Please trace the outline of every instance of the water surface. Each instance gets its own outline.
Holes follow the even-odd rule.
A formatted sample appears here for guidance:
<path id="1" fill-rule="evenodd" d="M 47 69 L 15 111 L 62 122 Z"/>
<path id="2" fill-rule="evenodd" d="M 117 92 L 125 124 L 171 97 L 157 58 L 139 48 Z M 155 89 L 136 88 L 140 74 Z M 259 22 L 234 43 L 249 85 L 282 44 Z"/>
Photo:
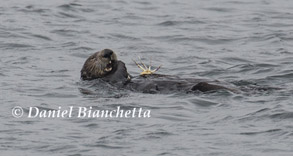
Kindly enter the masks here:
<path id="1" fill-rule="evenodd" d="M 72 156 L 85 155 L 229 155 L 245 156 L 256 155 L 278 155 L 287 156 L 292 155 L 293 131 L 292 121 L 293 117 L 293 69 L 293 23 L 293 2 L 288 0 L 273 1 L 269 0 L 217 0 L 204 1 L 156 0 L 143 1 L 137 0 L 101 0 L 97 1 L 85 0 L 52 0 L 48 1 L 24 0 L 1 1 L 0 12 L 0 74 L 1 80 L 0 145 L 1 155 L 68 155 Z M 131 60 L 141 56 L 152 59 L 155 66 L 163 65 L 159 73 L 188 77 L 218 80 L 242 86 L 253 85 L 279 87 L 283 90 L 255 91 L 238 94 L 227 92 L 189 94 L 179 93 L 165 95 L 136 93 L 128 91 L 117 90 L 106 85 L 97 85 L 80 81 L 80 70 L 88 55 L 105 48 L 109 48 L 115 51 L 120 59 L 125 62 L 130 74 L 138 75 L 140 71 Z M 38 107 L 44 110 L 83 106 L 88 107 L 93 106 L 98 109 L 114 109 L 118 106 L 127 109 L 138 107 L 151 110 L 151 118 L 110 118 L 86 119 L 72 118 L 44 119 L 14 118 L 11 114 L 11 109 L 16 106 L 24 107 L 24 116 L 28 113 L 30 107 Z M 95 94 L 83 94 L 82 89 L 92 90 Z"/>

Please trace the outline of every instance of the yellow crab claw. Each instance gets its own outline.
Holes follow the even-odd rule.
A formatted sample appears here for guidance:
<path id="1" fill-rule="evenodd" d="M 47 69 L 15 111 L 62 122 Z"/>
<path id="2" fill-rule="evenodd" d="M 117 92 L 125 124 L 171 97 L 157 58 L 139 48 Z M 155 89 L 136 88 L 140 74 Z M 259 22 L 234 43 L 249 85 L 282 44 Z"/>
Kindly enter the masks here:
<path id="1" fill-rule="evenodd" d="M 139 56 L 140 64 L 138 63 L 134 60 L 133 59 L 134 63 L 143 71 L 139 74 L 142 75 L 149 75 L 153 74 L 160 69 L 162 65 L 161 65 L 157 68 L 153 70 L 151 68 L 151 62 L 150 60 L 150 65 L 148 67 L 143 63 L 142 62 Z"/>

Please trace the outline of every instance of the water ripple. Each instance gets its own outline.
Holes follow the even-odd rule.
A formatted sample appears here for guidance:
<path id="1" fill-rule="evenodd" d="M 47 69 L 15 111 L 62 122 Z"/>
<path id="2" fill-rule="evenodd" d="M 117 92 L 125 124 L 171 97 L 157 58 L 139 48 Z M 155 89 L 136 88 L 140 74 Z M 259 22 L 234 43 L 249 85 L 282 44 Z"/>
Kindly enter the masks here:
<path id="1" fill-rule="evenodd" d="M 289 155 L 293 152 L 291 146 L 293 142 L 292 123 L 293 67 L 292 63 L 293 57 L 292 1 L 285 0 L 273 1 L 265 0 L 261 1 L 249 0 L 245 1 L 233 0 L 211 1 L 200 0 L 174 1 L 105 0 L 62 1 L 58 0 L 44 1 L 31 0 L 23 1 L 1 1 L 0 12 L 0 47 L 1 51 L 0 64 L 1 89 L 0 98 L 1 102 L 0 123 L 1 141 L 0 145 L 1 155 L 113 155 L 178 155 Z M 223 91 L 204 93 L 175 93 L 166 95 L 137 93 L 117 88 L 102 81 L 80 81 L 80 70 L 88 55 L 105 48 L 113 49 L 117 53 L 118 59 L 124 61 L 130 74 L 134 76 L 140 72 L 131 60 L 139 56 L 144 57 L 143 61 L 148 63 L 151 57 L 154 65 L 164 65 L 158 73 L 210 81 L 241 89 L 239 93 Z M 143 108 L 151 110 L 151 118 L 118 119 L 104 118 L 87 119 L 73 118 L 62 119 L 12 118 L 11 109 L 16 106 L 23 107 L 24 115 L 29 114 L 29 107 L 37 107 L 41 110 L 49 110 L 70 107 L 91 107 L 95 109 L 115 109 L 119 106 L 123 109 Z"/>

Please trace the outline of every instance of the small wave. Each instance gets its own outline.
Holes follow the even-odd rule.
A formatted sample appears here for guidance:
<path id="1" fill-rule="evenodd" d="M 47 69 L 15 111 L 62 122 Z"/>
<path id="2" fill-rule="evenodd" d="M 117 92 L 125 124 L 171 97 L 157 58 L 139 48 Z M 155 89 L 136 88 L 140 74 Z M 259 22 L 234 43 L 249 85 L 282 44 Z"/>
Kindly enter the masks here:
<path id="1" fill-rule="evenodd" d="M 226 58 L 222 58 L 220 59 L 228 62 L 234 62 L 239 64 L 242 63 L 254 63 L 250 61 L 252 60 L 245 59 L 238 57 L 224 57 Z M 239 65 L 234 66 L 236 67 Z M 233 68 L 232 66 L 231 68 Z"/>
<path id="2" fill-rule="evenodd" d="M 136 9 L 143 10 L 148 10 L 146 11 L 154 10 L 152 11 L 157 10 L 159 9 L 159 7 L 153 6 L 144 6 L 142 7 L 135 7 Z"/>
<path id="3" fill-rule="evenodd" d="M 267 79 L 288 79 L 289 77 L 289 79 L 293 77 L 293 73 L 288 73 L 284 74 L 271 76 L 268 76 Z"/>
<path id="4" fill-rule="evenodd" d="M 190 120 L 190 117 L 186 115 L 182 115 L 183 113 L 181 114 L 162 114 L 158 117 L 161 119 L 167 120 L 168 121 L 177 122 L 181 122 Z"/>
<path id="5" fill-rule="evenodd" d="M 65 10 L 74 10 L 74 7 L 79 6 L 83 6 L 80 4 L 74 3 L 70 3 L 68 4 L 64 4 L 57 7 L 60 8 L 61 8 Z"/>
<path id="6" fill-rule="evenodd" d="M 281 112 L 283 113 L 278 113 L 270 115 L 270 118 L 275 119 L 289 119 L 293 118 L 293 112 Z"/>
<path id="7" fill-rule="evenodd" d="M 143 50 L 139 52 L 142 54 L 144 55 L 142 56 L 150 55 L 154 56 L 155 54 L 156 58 L 158 58 L 160 53 L 162 56 L 165 52 L 162 50 L 163 51 L 157 50 L 147 49 L 149 50 Z"/>
<path id="8" fill-rule="evenodd" d="M 36 8 L 38 6 L 30 5 L 29 5 L 24 8 L 17 10 L 25 13 L 35 13 L 40 14 L 47 13 L 51 11 L 50 9 Z"/>
<path id="9" fill-rule="evenodd" d="M 204 43 L 208 45 L 227 44 L 231 42 L 234 42 L 238 40 L 237 38 L 223 38 L 205 37 L 194 37 L 179 35 L 175 35 L 171 36 L 169 35 L 167 36 L 151 37 L 152 38 L 157 39 L 161 41 L 164 40 L 168 42 L 176 43 L 187 42 L 191 42 L 192 44 L 196 42 L 199 42 Z"/>
<path id="10" fill-rule="evenodd" d="M 11 49 L 26 48 L 33 48 L 34 46 L 26 44 L 14 43 L 3 43 L 5 44 L 0 44 L 0 47 L 3 49 Z"/>
<path id="11" fill-rule="evenodd" d="M 95 147 L 109 149 L 122 149 L 127 148 L 129 147 L 118 145 L 111 145 L 103 143 L 95 143 L 97 144 L 85 145 L 88 147 Z"/>
<path id="12" fill-rule="evenodd" d="M 249 72 L 254 75 L 258 74 L 259 75 L 263 75 L 265 73 L 270 73 L 276 70 L 276 69 L 280 66 L 275 64 L 261 63 L 255 63 L 249 62 L 251 63 L 246 62 L 248 63 L 235 65 L 233 66 L 228 68 L 228 70 L 234 73 L 245 73 Z"/>
<path id="13" fill-rule="evenodd" d="M 141 1 L 134 1 L 134 3 L 142 5 L 151 5 L 152 3 L 151 2 Z"/>
<path id="14" fill-rule="evenodd" d="M 218 104 L 218 103 L 202 99 L 194 98 L 187 100 L 193 104 L 198 105 L 196 106 L 207 107 L 214 106 Z"/>
<path id="15" fill-rule="evenodd" d="M 74 145 L 54 145 L 49 147 L 52 148 L 47 151 L 51 152 L 66 151 L 66 150 L 71 149 L 76 149 L 76 146 Z"/>
<path id="16" fill-rule="evenodd" d="M 67 78 L 72 76 L 68 74 L 40 74 L 36 76 L 38 77 L 45 78 L 50 78 L 48 77 L 56 78 L 58 77 L 63 78 Z"/>
<path id="17" fill-rule="evenodd" d="M 270 119 L 275 121 L 284 120 L 289 120 L 293 118 L 293 112 L 281 110 L 276 109 L 272 108 L 264 108 L 259 110 L 258 110 L 254 112 L 247 114 L 240 118 L 238 119 L 241 121 L 250 121 L 254 120 L 257 121 Z M 262 103 L 260 102 L 255 102 L 258 103 Z M 276 107 L 277 109 L 277 106 Z"/>
<path id="18" fill-rule="evenodd" d="M 48 40 L 48 41 L 52 41 L 52 39 L 48 37 L 43 35 L 33 34 L 31 36 L 41 39 Z"/>
<path id="19" fill-rule="evenodd" d="M 88 50 L 83 50 L 83 51 L 78 50 L 78 52 L 72 53 L 69 55 L 76 57 L 84 59 L 88 57 L 90 55 L 84 54 L 86 53 L 82 53 L 80 52 L 86 51 Z M 89 50 L 89 51 L 93 52 L 95 50 Z"/>
<path id="20" fill-rule="evenodd" d="M 71 155 L 67 155 L 70 156 L 82 156 L 82 154 L 69 154 Z M 84 150 L 83 153 L 85 152 Z"/>
<path id="21" fill-rule="evenodd" d="M 173 135 L 173 134 L 164 130 L 162 130 L 160 131 L 148 133 L 146 134 L 146 138 L 149 139 L 160 139 L 164 137 Z"/>
<path id="22" fill-rule="evenodd" d="M 33 94 L 27 96 L 39 97 L 54 98 L 76 98 L 77 96 L 78 95 L 68 94 L 63 93 L 51 92 L 53 93 L 48 93 L 36 95 L 37 94 L 33 95 Z"/>
<path id="23" fill-rule="evenodd" d="M 92 51 L 96 50 L 90 47 L 81 46 L 79 47 L 73 48 L 70 50 L 84 51 Z"/>
<path id="24" fill-rule="evenodd" d="M 82 34 L 89 33 L 88 31 L 79 31 L 68 29 L 57 29 L 59 30 L 54 30 L 50 31 L 50 33 L 57 34 L 62 36 L 69 37 L 78 36 L 78 34 Z M 77 44 L 74 42 L 68 42 L 70 43 Z"/>
<path id="25" fill-rule="evenodd" d="M 260 109 L 251 113 L 249 113 L 245 115 L 244 116 L 239 118 L 238 120 L 242 122 L 244 121 L 259 120 L 264 119 L 262 118 L 269 116 L 266 114 L 271 113 L 269 112 L 273 109 L 267 108 L 263 108 L 261 109 Z"/>
<path id="26" fill-rule="evenodd" d="M 63 18 L 78 18 L 79 19 L 83 17 L 77 15 L 63 12 L 58 12 L 60 13 L 56 16 Z"/>
<path id="27" fill-rule="evenodd" d="M 61 70 L 63 69 L 59 70 L 51 71 L 51 73 L 62 73 L 70 71 L 66 69 Z"/>
<path id="28" fill-rule="evenodd" d="M 138 41 L 142 39 L 130 36 L 119 34 L 109 34 L 112 36 L 116 38 L 123 39 L 125 39 L 133 41 Z"/>
<path id="29" fill-rule="evenodd" d="M 179 24 L 179 22 L 177 21 L 167 21 L 160 23 L 157 25 L 164 26 L 173 26 Z"/>
<path id="30" fill-rule="evenodd" d="M 23 39 L 27 39 L 28 37 L 24 35 L 18 33 L 14 30 L 6 29 L 8 30 L 3 30 L 1 31 L 0 29 L 0 36 L 4 38 L 10 38 L 17 39 L 18 38 Z M 13 32 L 8 32 L 11 31 Z"/>
<path id="31" fill-rule="evenodd" d="M 252 2 L 240 1 L 236 1 L 232 0 L 230 1 L 225 2 L 223 3 L 232 4 L 236 4 L 239 5 L 237 4 L 242 5 L 248 4 L 246 5 L 250 4 L 254 4 L 256 2 Z"/>
<path id="32" fill-rule="evenodd" d="M 242 135 L 251 135 L 264 134 L 278 132 L 282 131 L 282 129 L 269 129 L 271 130 L 261 131 L 249 132 L 245 132 L 239 133 Z"/>
<path id="33" fill-rule="evenodd" d="M 205 10 L 219 12 L 223 12 L 227 13 L 235 11 L 235 9 L 231 8 L 227 8 L 213 7 L 207 7 L 209 8 L 204 8 Z"/>
<path id="34" fill-rule="evenodd" d="M 85 127 L 92 128 L 98 128 L 99 127 L 98 124 L 94 123 L 89 124 L 85 125 Z"/>

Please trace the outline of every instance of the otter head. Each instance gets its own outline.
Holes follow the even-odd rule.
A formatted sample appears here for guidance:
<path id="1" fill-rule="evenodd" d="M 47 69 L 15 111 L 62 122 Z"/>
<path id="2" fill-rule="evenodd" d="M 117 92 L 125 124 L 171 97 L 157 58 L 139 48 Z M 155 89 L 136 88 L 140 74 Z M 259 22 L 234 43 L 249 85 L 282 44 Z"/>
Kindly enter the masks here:
<path id="1" fill-rule="evenodd" d="M 90 80 L 98 78 L 102 78 L 106 76 L 110 73 L 115 71 L 116 70 L 117 62 L 117 57 L 115 53 L 112 50 L 108 49 L 104 49 L 104 50 L 97 52 L 92 55 L 86 60 L 81 71 L 81 78 L 84 80 Z"/>

